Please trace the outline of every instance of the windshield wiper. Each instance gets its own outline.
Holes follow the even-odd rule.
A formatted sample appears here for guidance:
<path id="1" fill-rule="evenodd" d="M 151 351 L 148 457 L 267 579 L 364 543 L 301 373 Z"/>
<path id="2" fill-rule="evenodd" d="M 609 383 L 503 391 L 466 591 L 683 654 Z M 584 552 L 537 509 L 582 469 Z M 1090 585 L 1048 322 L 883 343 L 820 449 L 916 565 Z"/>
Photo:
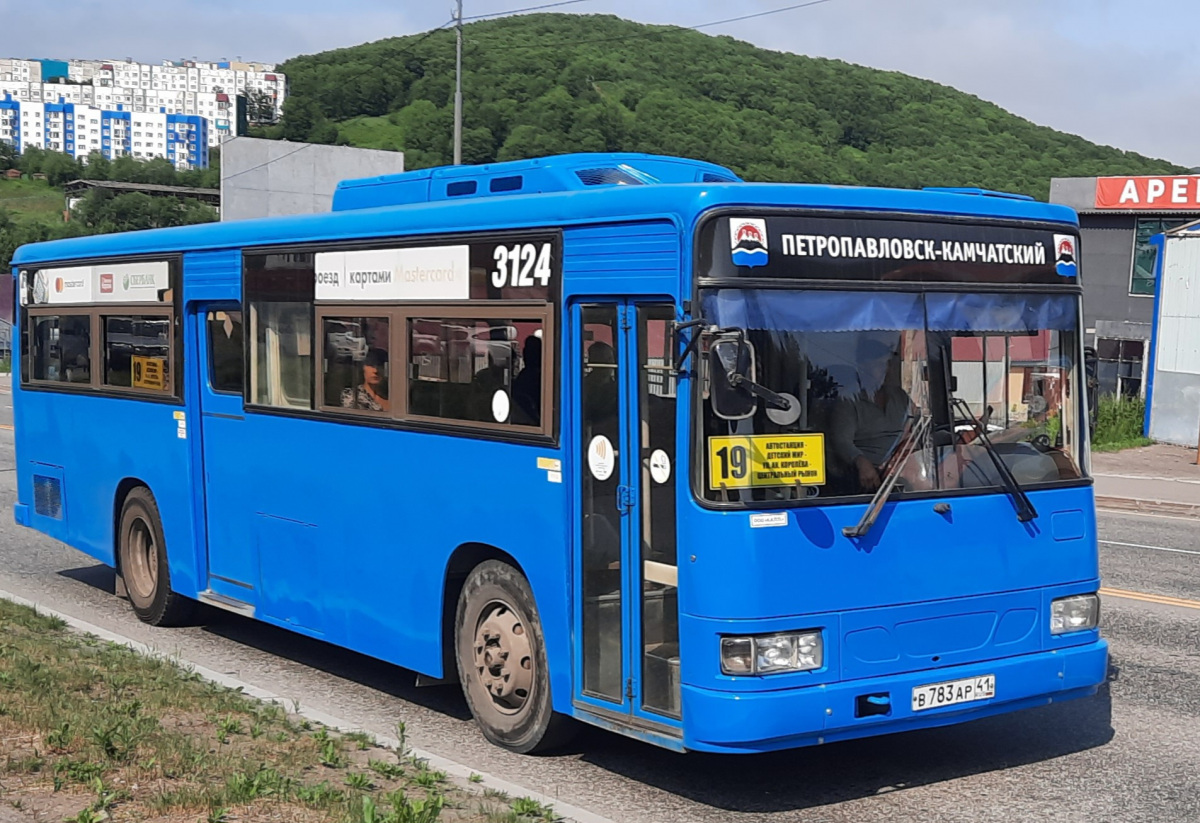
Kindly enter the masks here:
<path id="1" fill-rule="evenodd" d="M 1034 506 L 991 441 L 986 431 L 986 426 L 976 419 L 966 402 L 950 394 L 950 400 L 953 408 L 964 414 L 966 420 L 972 427 L 983 444 L 1003 482 L 1007 492 L 1013 500 L 1017 511 L 1018 520 L 1023 523 L 1033 520 L 1039 516 Z"/>
<path id="2" fill-rule="evenodd" d="M 894 460 L 858 524 L 854 526 L 843 527 L 843 533 L 846 537 L 859 538 L 868 534 L 882 510 L 884 504 L 894 490 L 904 466 L 918 444 L 924 440 L 930 428 L 932 418 L 925 414 L 913 428 L 911 435 L 903 445 L 893 453 Z"/>

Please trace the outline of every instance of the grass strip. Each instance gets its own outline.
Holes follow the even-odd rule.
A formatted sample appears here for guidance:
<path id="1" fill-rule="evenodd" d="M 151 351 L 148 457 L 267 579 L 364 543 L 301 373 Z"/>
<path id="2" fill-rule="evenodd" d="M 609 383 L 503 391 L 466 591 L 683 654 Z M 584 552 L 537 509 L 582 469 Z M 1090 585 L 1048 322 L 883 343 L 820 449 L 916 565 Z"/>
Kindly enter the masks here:
<path id="1" fill-rule="evenodd" d="M 552 811 L 528 798 L 513 798 L 457 784 L 406 750 L 385 748 L 365 733 L 341 734 L 201 678 L 170 660 L 140 655 L 126 647 L 69 631 L 61 620 L 0 599 L 0 803 L 32 820 L 59 820 L 86 823 L 105 821 L 186 821 L 260 823 L 271 821 L 374 823 L 518 823 L 554 820 Z"/>

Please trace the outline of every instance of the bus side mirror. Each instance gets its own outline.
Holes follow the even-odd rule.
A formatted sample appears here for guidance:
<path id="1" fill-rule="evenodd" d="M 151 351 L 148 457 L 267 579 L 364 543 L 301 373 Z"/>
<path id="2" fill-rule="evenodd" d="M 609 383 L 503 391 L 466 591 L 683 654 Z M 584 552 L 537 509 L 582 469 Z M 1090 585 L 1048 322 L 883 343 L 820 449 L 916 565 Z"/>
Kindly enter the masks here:
<path id="1" fill-rule="evenodd" d="M 728 420 L 738 420 L 750 417 L 756 413 L 758 402 L 756 396 L 736 380 L 737 375 L 753 383 L 755 376 L 755 359 L 753 347 L 740 333 L 718 335 L 710 343 L 708 353 L 710 396 L 713 412 L 717 417 Z"/>

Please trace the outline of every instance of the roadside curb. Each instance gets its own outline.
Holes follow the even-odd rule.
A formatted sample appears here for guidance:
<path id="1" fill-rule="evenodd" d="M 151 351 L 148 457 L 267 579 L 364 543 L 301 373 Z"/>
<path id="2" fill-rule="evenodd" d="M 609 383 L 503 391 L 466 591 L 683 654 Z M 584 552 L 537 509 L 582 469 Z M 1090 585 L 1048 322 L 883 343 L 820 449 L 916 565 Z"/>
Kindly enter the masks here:
<path id="1" fill-rule="evenodd" d="M 1151 514 L 1169 515 L 1173 516 L 1200 519 L 1200 505 L 1176 502 L 1099 495 L 1094 498 L 1097 509 L 1103 509 Z"/>
<path id="2" fill-rule="evenodd" d="M 288 698 L 252 685 L 232 676 L 199 665 L 177 654 L 172 654 L 100 627 L 4 590 L 0 588 L 0 597 L 16 604 L 32 608 L 39 613 L 60 619 L 73 629 L 128 648 L 142 655 L 170 660 L 209 681 L 241 692 L 254 699 L 278 704 L 285 709 L 322 725 L 343 733 L 362 731 L 372 736 L 381 745 L 398 751 L 401 744 L 397 738 L 362 728 L 349 720 L 306 707 L 301 699 Z M 467 789 L 476 791 L 481 787 L 505 793 L 513 797 L 528 797 L 543 805 L 552 807 L 561 820 L 576 823 L 616 823 L 611 819 L 502 779 L 433 753 L 409 747 L 407 752 L 455 778 Z M 472 775 L 477 775 L 483 779 L 470 780 Z"/>

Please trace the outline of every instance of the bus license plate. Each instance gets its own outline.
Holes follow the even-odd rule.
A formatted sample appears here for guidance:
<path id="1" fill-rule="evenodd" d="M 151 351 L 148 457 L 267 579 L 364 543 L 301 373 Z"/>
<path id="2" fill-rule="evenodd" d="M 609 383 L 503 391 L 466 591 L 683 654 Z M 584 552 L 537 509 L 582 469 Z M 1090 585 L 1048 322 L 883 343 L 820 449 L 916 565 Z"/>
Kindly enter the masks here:
<path id="1" fill-rule="evenodd" d="M 995 693 L 995 676 L 991 674 L 982 676 L 920 686 L 912 689 L 912 711 L 917 711 L 992 698 Z"/>

